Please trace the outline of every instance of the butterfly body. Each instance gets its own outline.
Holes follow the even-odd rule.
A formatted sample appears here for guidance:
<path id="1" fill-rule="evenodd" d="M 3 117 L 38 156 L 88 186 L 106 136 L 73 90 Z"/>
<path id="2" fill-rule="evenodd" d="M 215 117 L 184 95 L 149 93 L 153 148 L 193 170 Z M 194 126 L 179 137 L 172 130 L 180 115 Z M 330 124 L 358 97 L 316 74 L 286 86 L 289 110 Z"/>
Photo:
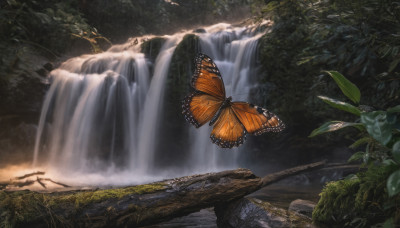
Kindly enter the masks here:
<path id="1" fill-rule="evenodd" d="M 223 148 L 230 148 L 241 145 L 244 141 L 247 133 L 259 135 L 269 131 L 276 132 L 280 131 L 284 129 L 284 125 L 280 119 L 273 113 L 261 107 L 245 102 L 232 102 L 232 97 L 226 97 L 223 80 L 217 67 L 210 57 L 200 53 L 196 58 L 196 70 L 192 78 L 191 85 L 195 90 L 183 100 L 182 106 L 184 115 L 187 121 L 198 128 L 210 121 L 209 125 L 213 127 L 210 137 L 212 142 Z"/>
<path id="2" fill-rule="evenodd" d="M 209 123 L 209 126 L 212 126 L 219 117 L 223 108 L 225 108 L 231 105 L 232 97 L 227 97 L 229 98 L 226 98 L 224 102 L 221 105 L 217 112 L 213 117 Z"/>

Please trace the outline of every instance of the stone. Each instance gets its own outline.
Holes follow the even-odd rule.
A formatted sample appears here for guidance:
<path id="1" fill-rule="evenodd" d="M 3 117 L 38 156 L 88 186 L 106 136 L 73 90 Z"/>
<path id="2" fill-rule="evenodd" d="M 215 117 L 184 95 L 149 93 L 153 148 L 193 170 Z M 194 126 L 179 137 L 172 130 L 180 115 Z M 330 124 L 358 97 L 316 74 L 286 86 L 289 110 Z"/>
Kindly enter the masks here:
<path id="1" fill-rule="evenodd" d="M 236 200 L 226 204 L 215 206 L 214 210 L 217 216 L 217 223 L 218 227 L 232 227 L 239 228 L 243 227 L 262 228 L 271 227 L 275 228 L 282 227 L 313 227 L 311 219 L 304 216 L 301 216 L 296 213 L 279 208 L 276 207 L 267 202 L 254 198 L 249 197 Z"/>
<path id="2" fill-rule="evenodd" d="M 206 33 L 206 30 L 203 28 L 199 28 L 197 29 L 196 29 L 192 32 L 197 33 Z"/>
<path id="3" fill-rule="evenodd" d="M 294 212 L 307 216 L 308 218 L 312 218 L 312 214 L 313 210 L 316 205 L 317 204 L 311 201 L 299 199 L 295 199 L 297 200 L 292 201 L 289 206 L 289 211 Z"/>

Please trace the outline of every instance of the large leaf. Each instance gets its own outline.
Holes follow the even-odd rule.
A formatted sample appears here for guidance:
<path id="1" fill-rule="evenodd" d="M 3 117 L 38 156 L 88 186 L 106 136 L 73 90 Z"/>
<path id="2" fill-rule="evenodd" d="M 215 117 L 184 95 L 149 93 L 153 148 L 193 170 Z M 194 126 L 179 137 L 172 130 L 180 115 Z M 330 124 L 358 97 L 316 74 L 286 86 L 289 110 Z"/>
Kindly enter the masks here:
<path id="1" fill-rule="evenodd" d="M 347 162 L 350 163 L 354 161 L 362 160 L 365 154 L 365 152 L 361 151 L 354 153 L 348 160 Z"/>
<path id="2" fill-rule="evenodd" d="M 336 131 L 343 128 L 351 126 L 356 127 L 360 127 L 364 125 L 360 123 L 353 123 L 341 121 L 331 121 L 325 123 L 318 128 L 312 131 L 309 137 L 313 137 L 317 135 L 329 132 Z"/>
<path id="3" fill-rule="evenodd" d="M 338 100 L 323 96 L 317 96 L 326 103 L 335 108 L 345 111 L 349 112 L 358 116 L 360 116 L 361 111 L 356 107 L 348 103 L 344 102 Z"/>
<path id="4" fill-rule="evenodd" d="M 392 133 L 393 125 L 395 124 L 396 120 L 396 116 L 394 115 L 390 115 L 387 113 L 383 111 L 375 111 L 373 112 L 367 112 L 361 113 L 361 122 L 366 125 L 365 126 L 369 134 L 375 139 L 384 145 L 385 145 L 390 141 L 392 137 Z"/>
<path id="5" fill-rule="evenodd" d="M 397 106 L 387 109 L 387 112 L 392 113 L 400 112 L 400 105 L 397 105 Z"/>
<path id="6" fill-rule="evenodd" d="M 388 219 L 387 219 L 383 225 L 383 228 L 394 228 L 396 227 L 394 222 L 393 219 L 394 218 L 390 218 Z"/>
<path id="7" fill-rule="evenodd" d="M 400 141 L 398 141 L 393 145 L 392 152 L 393 156 L 396 162 L 400 164 Z"/>
<path id="8" fill-rule="evenodd" d="M 374 141 L 373 137 L 372 139 L 371 136 L 367 136 L 369 137 L 364 137 L 357 140 L 349 146 L 349 148 L 354 149 L 355 149 L 360 146 L 364 144 L 371 143 L 369 142 Z"/>
<path id="9" fill-rule="evenodd" d="M 339 72 L 333 71 L 326 71 L 335 81 L 339 87 L 342 91 L 345 96 L 346 96 L 355 103 L 358 104 L 360 100 L 361 95 L 360 91 L 356 85 L 351 82 L 341 74 Z"/>
<path id="10" fill-rule="evenodd" d="M 396 170 L 398 171 L 393 172 L 389 177 L 387 181 L 387 186 L 388 192 L 390 197 L 395 195 L 400 192 L 400 170 Z"/>

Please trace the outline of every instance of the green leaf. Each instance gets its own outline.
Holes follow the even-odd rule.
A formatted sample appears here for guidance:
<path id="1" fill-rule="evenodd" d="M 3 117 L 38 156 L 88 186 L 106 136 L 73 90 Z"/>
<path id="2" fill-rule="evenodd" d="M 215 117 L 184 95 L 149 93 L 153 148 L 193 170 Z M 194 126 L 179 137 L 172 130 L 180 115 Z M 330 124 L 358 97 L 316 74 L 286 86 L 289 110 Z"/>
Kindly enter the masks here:
<path id="1" fill-rule="evenodd" d="M 392 148 L 392 154 L 396 162 L 400 164 L 400 141 L 398 141 L 395 143 L 394 144 Z"/>
<path id="2" fill-rule="evenodd" d="M 386 159 L 382 161 L 382 164 L 388 169 L 392 170 L 396 168 L 397 167 L 398 167 L 397 163 L 394 160 L 390 159 Z"/>
<path id="3" fill-rule="evenodd" d="M 295 64 L 299 66 L 308 62 L 314 59 L 316 56 L 311 56 L 307 57 L 301 58 L 301 60 L 300 60 Z"/>
<path id="4" fill-rule="evenodd" d="M 385 145 L 391 140 L 392 136 L 392 130 L 394 123 L 395 125 L 396 116 L 390 115 L 383 111 L 375 111 L 373 112 L 361 113 L 361 121 L 366 127 L 367 132 L 375 139 L 384 145 Z"/>
<path id="5" fill-rule="evenodd" d="M 349 147 L 349 148 L 354 149 L 364 144 L 368 143 L 373 140 L 370 136 L 368 137 L 364 137 L 357 140 L 352 144 Z"/>
<path id="6" fill-rule="evenodd" d="M 360 91 L 356 85 L 351 82 L 341 74 L 339 72 L 333 71 L 326 71 L 335 81 L 336 83 L 342 91 L 345 96 L 346 96 L 355 103 L 358 104 L 360 100 L 361 95 Z"/>
<path id="7" fill-rule="evenodd" d="M 348 180 L 355 180 L 359 179 L 357 175 L 355 174 L 350 174 L 343 179 Z"/>
<path id="8" fill-rule="evenodd" d="M 397 66 L 400 62 L 400 58 L 399 58 L 395 59 L 395 60 L 391 62 L 389 67 L 388 72 L 392 72 Z"/>
<path id="9" fill-rule="evenodd" d="M 15 0 L 7 0 L 8 5 L 13 6 L 17 6 L 20 4 Z"/>
<path id="10" fill-rule="evenodd" d="M 326 103 L 335 108 L 345 111 L 349 112 L 358 116 L 360 116 L 361 111 L 356 107 L 348 103 L 344 102 L 338 100 L 323 96 L 317 96 Z"/>
<path id="11" fill-rule="evenodd" d="M 394 223 L 393 218 L 388 218 L 390 219 L 387 219 L 383 225 L 383 228 L 394 228 L 396 227 Z"/>
<path id="12" fill-rule="evenodd" d="M 392 113 L 400 112 L 400 105 L 397 105 L 397 106 L 387 109 L 387 112 Z"/>
<path id="13" fill-rule="evenodd" d="M 347 162 L 350 163 L 354 161 L 362 160 L 364 156 L 365 152 L 361 151 L 354 153 L 348 160 Z"/>
<path id="14" fill-rule="evenodd" d="M 400 192 L 400 170 L 396 170 L 398 171 L 393 172 L 389 177 L 387 181 L 387 187 L 390 198 L 391 197 L 395 195 Z"/>
<path id="15" fill-rule="evenodd" d="M 341 121 L 331 121 L 325 123 L 318 128 L 312 131 L 309 137 L 313 137 L 317 135 L 338 130 L 347 127 L 352 126 L 356 127 L 363 126 L 363 124 L 359 123 L 353 123 Z"/>

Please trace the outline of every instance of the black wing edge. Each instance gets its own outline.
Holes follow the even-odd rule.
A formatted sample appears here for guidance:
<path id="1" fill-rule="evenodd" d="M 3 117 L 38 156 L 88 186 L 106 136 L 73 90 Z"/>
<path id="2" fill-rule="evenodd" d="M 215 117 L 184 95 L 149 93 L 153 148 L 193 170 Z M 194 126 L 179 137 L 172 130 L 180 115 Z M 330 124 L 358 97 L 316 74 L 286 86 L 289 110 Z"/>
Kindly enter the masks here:
<path id="1" fill-rule="evenodd" d="M 220 138 L 216 138 L 214 135 L 210 135 L 210 138 L 212 142 L 222 148 L 227 148 L 231 149 L 233 147 L 238 147 L 242 144 L 243 144 L 246 139 L 246 130 L 244 130 L 244 133 L 242 137 L 240 137 L 235 141 L 226 141 Z"/>
<path id="2" fill-rule="evenodd" d="M 206 67 L 206 71 L 207 70 L 210 72 L 217 74 L 221 79 L 222 81 L 222 77 L 218 68 L 212 59 L 212 58 L 202 53 L 198 53 L 195 58 L 195 71 L 191 79 L 191 85 L 194 89 L 198 76 L 199 77 L 201 67 L 201 63 L 203 59 L 205 59 L 210 62 L 215 66 L 213 67 Z"/>
<path id="3" fill-rule="evenodd" d="M 271 127 L 266 124 L 267 123 L 263 124 L 261 129 L 255 132 L 254 131 L 254 135 L 260 135 L 266 132 L 278 132 L 283 131 L 286 127 L 284 123 L 280 119 L 277 115 L 271 112 L 264 108 L 251 104 L 254 108 L 256 108 L 259 113 L 262 114 L 269 120 L 272 118 L 276 118 L 278 121 L 278 125 L 274 127 Z"/>
<path id="4" fill-rule="evenodd" d="M 201 127 L 202 126 L 194 117 L 191 111 L 190 110 L 190 102 L 191 102 L 193 97 L 199 94 L 203 94 L 202 93 L 198 91 L 194 91 L 183 99 L 182 102 L 182 109 L 183 109 L 182 113 L 187 121 L 192 124 L 197 128 Z"/>

